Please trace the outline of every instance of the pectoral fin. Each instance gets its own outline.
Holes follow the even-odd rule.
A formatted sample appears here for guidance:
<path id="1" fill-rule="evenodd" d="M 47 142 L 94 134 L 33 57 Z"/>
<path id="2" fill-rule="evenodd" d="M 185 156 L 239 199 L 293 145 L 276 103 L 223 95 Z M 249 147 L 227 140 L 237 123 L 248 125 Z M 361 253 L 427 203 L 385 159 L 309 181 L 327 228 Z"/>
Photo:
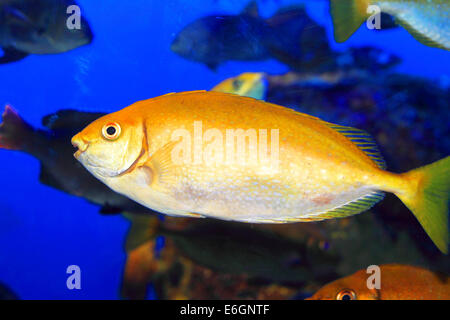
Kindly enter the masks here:
<path id="1" fill-rule="evenodd" d="M 179 171 L 180 163 L 177 163 L 177 159 L 174 159 L 176 153 L 174 149 L 180 142 L 178 141 L 171 141 L 157 151 L 144 163 L 136 169 L 139 173 L 139 183 L 149 187 L 155 192 L 158 193 L 158 196 L 166 208 L 165 210 L 160 211 L 169 216 L 180 217 L 203 218 L 205 217 L 201 214 L 189 212 L 182 209 L 166 209 L 168 208 L 174 208 L 178 207 L 177 201 L 171 196 L 173 187 L 178 183 Z"/>
<path id="2" fill-rule="evenodd" d="M 3 56 L 1 57 L 0 58 L 0 64 L 4 64 L 21 60 L 28 56 L 29 54 L 25 52 L 9 47 L 5 48 L 2 48 L 3 52 Z"/>
<path id="3" fill-rule="evenodd" d="M 174 185 L 177 181 L 177 177 L 176 173 L 179 166 L 173 158 L 174 147 L 181 142 L 175 141 L 171 141 L 164 146 L 153 154 L 142 167 L 141 169 L 151 172 L 151 179 L 148 181 L 153 189 L 164 192 L 164 189 L 168 188 Z"/>

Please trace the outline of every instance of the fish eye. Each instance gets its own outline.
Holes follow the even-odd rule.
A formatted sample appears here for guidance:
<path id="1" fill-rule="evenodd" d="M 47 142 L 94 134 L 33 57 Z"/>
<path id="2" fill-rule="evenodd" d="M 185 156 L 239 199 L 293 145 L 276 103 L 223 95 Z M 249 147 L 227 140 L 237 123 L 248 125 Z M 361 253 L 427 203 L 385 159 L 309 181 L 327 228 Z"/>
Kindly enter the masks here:
<path id="1" fill-rule="evenodd" d="M 119 124 L 115 123 L 109 123 L 105 125 L 102 130 L 103 137 L 108 140 L 115 140 L 119 137 L 121 132 L 121 128 Z"/>
<path id="2" fill-rule="evenodd" d="M 233 79 L 232 85 L 234 90 L 238 90 L 243 84 L 243 81 L 239 79 L 235 79 L 234 81 Z"/>
<path id="3" fill-rule="evenodd" d="M 350 289 L 344 289 L 337 294 L 336 299 L 337 300 L 356 300 L 357 298 L 355 291 L 354 291 Z"/>

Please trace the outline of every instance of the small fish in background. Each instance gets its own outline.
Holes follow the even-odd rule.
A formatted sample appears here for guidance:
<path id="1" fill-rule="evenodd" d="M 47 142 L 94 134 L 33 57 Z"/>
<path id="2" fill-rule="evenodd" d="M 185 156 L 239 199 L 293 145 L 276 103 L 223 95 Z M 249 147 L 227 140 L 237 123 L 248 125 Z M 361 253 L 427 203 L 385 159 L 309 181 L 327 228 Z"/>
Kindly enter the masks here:
<path id="1" fill-rule="evenodd" d="M 450 156 L 423 167 L 400 174 L 388 172 L 375 142 L 368 133 L 358 129 L 329 123 L 312 116 L 296 112 L 291 109 L 251 98 L 217 92 L 195 91 L 168 94 L 136 103 L 124 109 L 96 120 L 73 138 L 71 143 L 79 149 L 74 155 L 94 176 L 114 190 L 152 209 L 169 215 L 187 217 L 207 217 L 252 223 L 286 223 L 315 221 L 350 216 L 366 211 L 382 199 L 385 192 L 394 193 L 412 212 L 437 247 L 444 253 L 448 253 L 448 204 L 450 189 Z M 267 167 L 266 161 L 227 161 L 226 157 L 216 158 L 213 165 L 200 161 L 175 161 L 171 155 L 181 152 L 179 142 L 173 140 L 172 133 L 183 127 L 190 138 L 196 136 L 194 122 L 202 120 L 202 130 L 222 128 L 245 129 L 256 128 L 279 129 L 279 137 L 277 169 Z"/>
<path id="2" fill-rule="evenodd" d="M 93 39 L 93 34 L 87 21 L 81 13 L 80 29 L 69 29 L 67 26 L 67 19 L 71 16 L 67 12 L 67 8 L 72 5 L 78 5 L 74 0 L 5 0 L 0 2 L 0 46 L 3 51 L 3 55 L 0 59 L 0 64 L 8 63 L 20 60 L 31 54 L 41 55 L 62 53 L 89 44 Z"/>
<path id="3" fill-rule="evenodd" d="M 450 2 L 447 0 L 409 0 L 400 2 L 395 0 L 330 0 L 330 9 L 333 21 L 334 29 L 334 37 L 337 42 L 344 42 L 368 19 L 370 15 L 367 10 L 370 5 L 378 6 L 381 12 L 390 15 L 396 23 L 403 27 L 418 41 L 427 46 L 450 50 L 450 26 L 448 21 L 450 12 Z"/>
<path id="4" fill-rule="evenodd" d="M 70 143 L 71 136 L 81 128 L 105 114 L 97 113 L 80 112 L 72 110 L 64 110 L 43 118 L 43 124 L 47 130 L 35 129 L 25 122 L 10 106 L 6 106 L 5 110 L 2 116 L 3 121 L 0 125 L 0 149 L 16 150 L 27 153 L 39 160 L 41 164 L 41 170 L 39 180 L 43 184 L 82 198 L 101 206 L 100 212 L 104 214 L 120 213 L 124 211 L 135 213 L 153 213 L 152 211 L 121 195 L 116 193 L 94 178 L 78 162 L 73 159 L 73 148 Z"/>
<path id="5" fill-rule="evenodd" d="M 335 54 L 335 69 L 324 72 L 300 72 L 290 71 L 284 74 L 278 75 L 266 75 L 265 77 L 268 83 L 268 88 L 266 95 L 271 99 L 274 92 L 278 98 L 296 91 L 289 87 L 296 86 L 304 91 L 302 96 L 298 91 L 297 104 L 306 96 L 310 97 L 311 93 L 306 93 L 305 88 L 313 88 L 324 89 L 328 88 L 337 90 L 345 85 L 355 84 L 363 80 L 366 81 L 369 74 L 373 76 L 383 74 L 400 64 L 402 60 L 398 56 L 386 52 L 378 48 L 367 46 L 347 48 L 349 49 Z M 339 96 L 348 95 L 348 92 L 344 91 Z M 322 95 L 327 95 L 327 92 L 323 92 Z"/>
<path id="6" fill-rule="evenodd" d="M 223 81 L 211 89 L 211 91 L 230 93 L 254 98 L 260 100 L 264 100 L 266 95 L 267 89 L 267 84 L 266 75 L 263 73 L 254 73 L 246 72 L 248 73 L 243 73 L 235 77 L 230 78 Z"/>
<path id="7" fill-rule="evenodd" d="M 227 61 L 260 61 L 274 58 L 294 69 L 309 69 L 314 68 L 329 58 L 331 51 L 329 47 L 325 29 L 314 22 L 307 14 L 303 7 L 290 7 L 281 9 L 268 19 L 260 17 L 258 11 L 257 2 L 251 2 L 240 15 L 218 15 L 203 17 L 187 25 L 176 37 L 171 45 L 171 50 L 186 59 L 203 63 L 214 71 L 221 64 Z"/>
<path id="8" fill-rule="evenodd" d="M 380 288 L 369 289 L 367 285 L 367 280 L 374 273 L 368 273 L 364 269 L 344 278 L 335 281 L 323 287 L 307 300 L 450 300 L 450 277 L 442 274 L 436 273 L 420 267 L 406 265 L 390 264 L 385 265 L 380 265 Z"/>

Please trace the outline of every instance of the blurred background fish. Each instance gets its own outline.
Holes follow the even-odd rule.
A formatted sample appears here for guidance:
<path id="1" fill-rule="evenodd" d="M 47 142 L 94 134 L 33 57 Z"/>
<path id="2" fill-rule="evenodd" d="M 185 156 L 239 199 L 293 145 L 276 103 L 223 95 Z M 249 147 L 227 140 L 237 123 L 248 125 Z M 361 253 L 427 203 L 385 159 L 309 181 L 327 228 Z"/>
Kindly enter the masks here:
<path id="1" fill-rule="evenodd" d="M 67 26 L 67 21 L 70 15 L 67 12 L 68 7 L 72 5 L 78 5 L 74 0 L 4 0 L 0 2 L 0 45 L 3 51 L 3 55 L 0 59 L 0 64 L 7 63 L 20 60 L 31 54 L 55 54 L 64 52 L 89 44 L 93 39 L 93 34 L 88 22 L 82 14 L 80 18 L 80 29 L 69 29 Z"/>
<path id="2" fill-rule="evenodd" d="M 266 95 L 267 87 L 267 81 L 264 73 L 253 73 L 247 72 L 239 75 L 235 77 L 229 78 L 223 81 L 211 89 L 211 91 L 223 92 L 227 93 L 231 93 L 243 96 L 252 97 L 256 99 L 264 100 Z"/>
<path id="3" fill-rule="evenodd" d="M 393 264 L 379 266 L 379 288 L 368 289 L 368 278 L 377 274 L 372 271 L 368 273 L 366 269 L 357 272 L 351 275 L 333 282 L 323 287 L 310 298 L 312 300 L 450 300 L 450 276 L 440 273 L 436 273 L 420 267 Z"/>
<path id="4" fill-rule="evenodd" d="M 230 60 L 245 61 L 259 61 L 274 58 L 294 69 L 308 69 L 317 68 L 320 63 L 325 63 L 331 54 L 325 30 L 309 17 L 303 7 L 293 7 L 283 8 L 276 12 L 271 18 L 267 19 L 260 17 L 258 10 L 256 1 L 249 3 L 240 15 L 214 15 L 203 17 L 189 24 L 178 33 L 171 45 L 171 50 L 184 58 L 194 61 L 203 63 L 211 69 L 215 70 L 221 64 Z"/>
<path id="5" fill-rule="evenodd" d="M 127 215 L 132 224 L 128 234 L 125 246 L 128 256 L 122 287 L 122 293 L 124 297 L 136 299 L 141 298 L 147 286 L 175 266 L 177 258 L 184 257 L 181 261 L 185 268 L 193 268 L 198 265 L 212 273 L 225 274 L 231 277 L 244 276 L 249 279 L 259 280 L 264 287 L 274 283 L 298 289 L 302 287 L 322 284 L 337 276 L 334 265 L 339 262 L 339 256 L 334 253 L 327 252 L 327 248 L 308 243 L 314 236 L 310 235 L 302 240 L 294 239 L 273 231 L 266 227 L 262 228 L 223 221 L 172 218 L 168 217 L 163 222 L 154 217 Z M 164 237 L 165 246 L 162 253 L 158 250 L 158 240 Z M 191 296 L 186 298 L 200 298 Z"/>
<path id="6" fill-rule="evenodd" d="M 384 22 L 390 25 L 389 16 L 393 17 L 393 21 L 406 29 L 415 39 L 428 46 L 450 50 L 450 26 L 448 21 L 450 12 L 450 4 L 448 0 L 411 0 L 398 2 L 394 0 L 330 0 L 330 6 L 334 27 L 334 34 L 336 42 L 344 42 L 376 11 L 369 10 L 369 6 L 377 6 L 380 11 L 389 15 L 384 17 Z"/>

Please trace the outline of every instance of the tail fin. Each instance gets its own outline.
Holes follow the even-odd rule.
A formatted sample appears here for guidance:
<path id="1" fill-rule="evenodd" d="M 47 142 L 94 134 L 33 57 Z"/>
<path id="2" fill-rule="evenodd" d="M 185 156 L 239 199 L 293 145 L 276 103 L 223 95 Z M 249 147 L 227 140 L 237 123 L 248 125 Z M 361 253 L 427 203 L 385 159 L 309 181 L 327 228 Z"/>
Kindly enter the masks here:
<path id="1" fill-rule="evenodd" d="M 449 222 L 448 209 L 450 190 L 450 156 L 426 166 L 404 173 L 403 176 L 410 181 L 412 187 L 410 194 L 399 194 L 397 195 L 403 202 L 413 213 L 432 240 L 441 251 L 446 254 L 448 253 L 449 233 Z"/>
<path id="2" fill-rule="evenodd" d="M 6 105 L 5 110 L 2 116 L 3 121 L 0 125 L 0 148 L 12 150 L 21 150 L 26 136 L 32 129 L 9 105 Z"/>
<path id="3" fill-rule="evenodd" d="M 367 13 L 367 8 L 369 4 L 369 0 L 330 0 L 330 9 L 332 17 L 334 30 L 334 37 L 337 42 L 344 42 L 361 26 L 365 19 L 369 16 Z"/>

